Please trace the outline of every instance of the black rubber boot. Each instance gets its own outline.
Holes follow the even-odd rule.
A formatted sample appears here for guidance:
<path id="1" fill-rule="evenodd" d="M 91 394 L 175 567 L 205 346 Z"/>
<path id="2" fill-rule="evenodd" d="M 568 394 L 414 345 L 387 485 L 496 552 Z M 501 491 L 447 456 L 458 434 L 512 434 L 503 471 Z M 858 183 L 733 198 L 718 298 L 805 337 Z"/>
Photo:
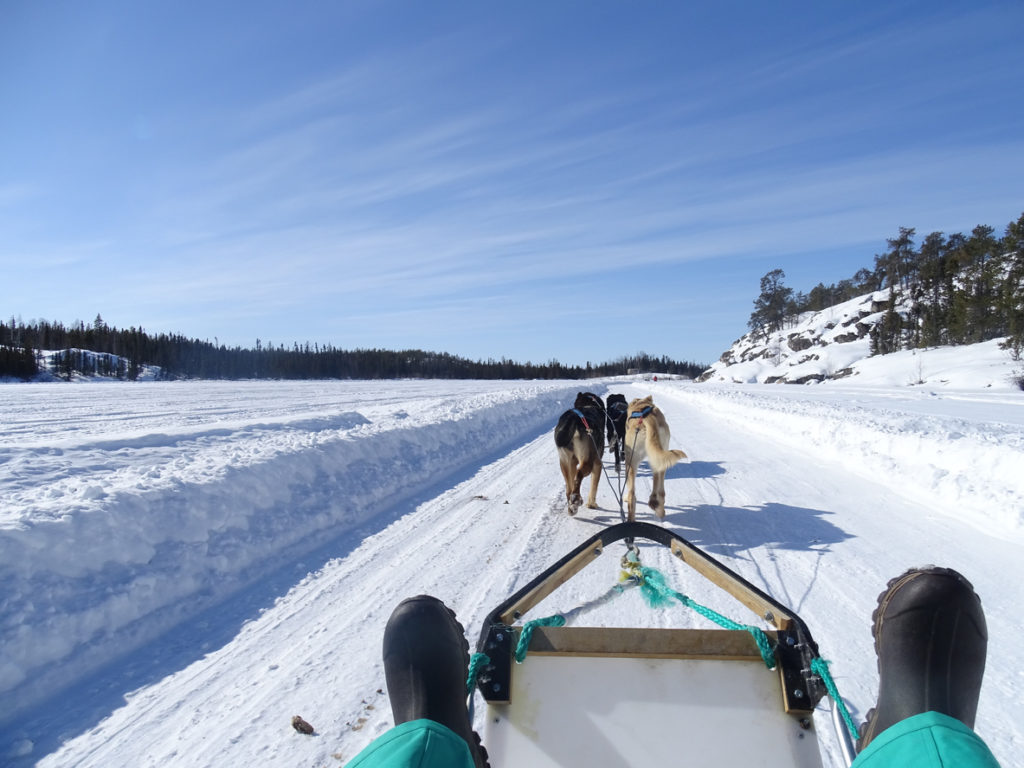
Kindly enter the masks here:
<path id="1" fill-rule="evenodd" d="M 860 732 L 857 748 L 860 752 L 880 733 L 901 720 L 928 711 L 936 711 L 952 717 L 973 728 L 986 660 L 987 630 L 981 603 L 972 586 L 962 575 L 951 569 L 929 567 L 911 570 L 889 582 L 873 615 L 875 648 L 878 659 L 879 693 L 876 706 L 870 710 Z"/>
<path id="2" fill-rule="evenodd" d="M 488 767 L 487 754 L 473 728 L 468 714 L 466 685 L 469 658 L 468 643 L 454 613 L 439 600 L 430 596 L 422 595 L 404 600 L 394 609 L 385 630 L 383 644 L 383 659 L 389 698 L 392 708 L 395 725 L 418 719 L 428 719 L 443 724 L 465 740 L 478 768 Z"/>

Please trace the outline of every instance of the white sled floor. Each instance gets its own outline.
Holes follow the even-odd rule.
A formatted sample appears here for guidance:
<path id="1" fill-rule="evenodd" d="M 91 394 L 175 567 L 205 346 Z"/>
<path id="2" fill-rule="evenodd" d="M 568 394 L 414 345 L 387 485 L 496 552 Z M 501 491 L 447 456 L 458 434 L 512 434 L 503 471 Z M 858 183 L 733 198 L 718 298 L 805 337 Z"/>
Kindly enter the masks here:
<path id="1" fill-rule="evenodd" d="M 647 630 L 640 634 L 632 630 L 585 628 L 537 628 L 527 660 L 512 667 L 511 703 L 488 703 L 483 739 L 493 768 L 550 767 L 593 768 L 637 766 L 738 766 L 820 768 L 821 760 L 811 717 L 785 713 L 779 673 L 767 670 L 747 632 L 720 630 Z"/>

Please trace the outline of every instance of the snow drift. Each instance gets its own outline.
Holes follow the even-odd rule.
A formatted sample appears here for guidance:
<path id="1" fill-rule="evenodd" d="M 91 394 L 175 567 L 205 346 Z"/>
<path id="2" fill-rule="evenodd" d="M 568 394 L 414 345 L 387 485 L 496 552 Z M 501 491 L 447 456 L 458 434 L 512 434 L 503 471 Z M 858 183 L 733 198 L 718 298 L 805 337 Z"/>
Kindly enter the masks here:
<path id="1" fill-rule="evenodd" d="M 133 413 L 121 400 L 108 401 L 106 414 L 68 405 L 67 428 L 55 441 L 20 429 L 17 420 L 4 420 L 6 449 L 0 450 L 5 506 L 0 522 L 0 583 L 5 584 L 0 624 L 0 722 L 90 670 L 220 600 L 280 561 L 314 547 L 322 535 L 339 536 L 399 502 L 402 497 L 547 426 L 574 396 L 579 385 L 562 382 L 537 385 L 477 382 L 440 388 L 427 384 L 427 398 L 413 384 L 386 384 L 389 393 L 408 391 L 410 400 L 389 410 L 374 403 L 369 417 L 356 409 L 316 415 L 304 411 L 292 414 L 185 413 L 178 421 L 167 408 Z M 269 395 L 268 410 L 307 398 L 323 384 L 252 383 L 239 385 L 145 384 L 143 408 L 170 397 L 182 408 L 190 397 L 200 401 L 208 390 L 242 394 Z M 68 395 L 53 385 L 7 388 L 2 394 Z M 373 404 L 373 383 L 335 386 Z"/>

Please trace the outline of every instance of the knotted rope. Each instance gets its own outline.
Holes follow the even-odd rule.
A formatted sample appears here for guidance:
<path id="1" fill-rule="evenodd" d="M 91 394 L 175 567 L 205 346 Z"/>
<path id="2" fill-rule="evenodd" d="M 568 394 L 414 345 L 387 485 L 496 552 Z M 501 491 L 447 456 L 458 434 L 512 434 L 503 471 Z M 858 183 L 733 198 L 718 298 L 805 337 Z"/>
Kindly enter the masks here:
<path id="1" fill-rule="evenodd" d="M 553 626 L 557 627 L 564 626 L 566 622 L 565 616 L 558 614 L 549 617 L 532 620 L 523 625 L 514 655 L 516 662 L 521 663 L 525 660 L 534 629 L 538 626 Z"/>
<path id="2" fill-rule="evenodd" d="M 483 653 L 474 653 L 470 659 L 467 675 L 467 695 L 472 696 L 478 678 L 481 670 L 489 664 L 491 660 L 487 654 Z"/>
<path id="3" fill-rule="evenodd" d="M 697 603 L 687 596 L 670 588 L 666 583 L 664 575 L 656 569 L 641 566 L 638 561 L 624 556 L 621 578 L 639 586 L 647 603 L 653 608 L 662 606 L 674 599 L 724 628 L 734 630 L 746 630 L 751 634 L 767 667 L 771 669 L 776 666 L 774 649 L 766 633 L 757 627 L 741 624 Z M 519 664 L 525 660 L 534 629 L 538 626 L 565 626 L 566 615 L 556 614 L 551 616 L 527 622 L 523 625 L 515 652 L 515 659 Z M 604 596 L 590 603 L 587 607 L 592 607 L 623 591 L 624 585 L 613 586 Z M 579 607 L 568 614 L 581 612 Z"/>
<path id="4" fill-rule="evenodd" d="M 723 628 L 733 630 L 744 630 L 750 633 L 758 646 L 762 659 L 770 670 L 776 665 L 774 651 L 771 642 L 764 631 L 754 626 L 741 624 L 730 619 L 705 606 L 700 605 L 687 596 L 670 588 L 666 583 L 664 575 L 652 568 L 641 567 L 642 578 L 641 591 L 650 606 L 656 608 L 664 605 L 675 599 Z"/>

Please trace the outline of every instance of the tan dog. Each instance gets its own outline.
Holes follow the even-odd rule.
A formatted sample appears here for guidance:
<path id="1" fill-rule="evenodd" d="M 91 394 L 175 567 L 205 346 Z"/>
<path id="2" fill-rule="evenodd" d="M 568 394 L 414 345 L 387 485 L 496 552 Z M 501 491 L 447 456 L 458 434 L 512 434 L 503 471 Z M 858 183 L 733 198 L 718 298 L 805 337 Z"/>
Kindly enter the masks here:
<path id="1" fill-rule="evenodd" d="M 664 415 L 653 403 L 653 395 L 633 400 L 628 407 L 625 435 L 623 442 L 627 486 L 625 500 L 628 511 L 628 521 L 634 521 L 636 508 L 635 487 L 636 472 L 641 461 L 646 458 L 653 475 L 653 490 L 648 503 L 660 520 L 665 518 L 665 488 L 664 479 L 667 469 L 682 460 L 689 460 L 683 450 L 669 450 L 670 430 Z"/>

